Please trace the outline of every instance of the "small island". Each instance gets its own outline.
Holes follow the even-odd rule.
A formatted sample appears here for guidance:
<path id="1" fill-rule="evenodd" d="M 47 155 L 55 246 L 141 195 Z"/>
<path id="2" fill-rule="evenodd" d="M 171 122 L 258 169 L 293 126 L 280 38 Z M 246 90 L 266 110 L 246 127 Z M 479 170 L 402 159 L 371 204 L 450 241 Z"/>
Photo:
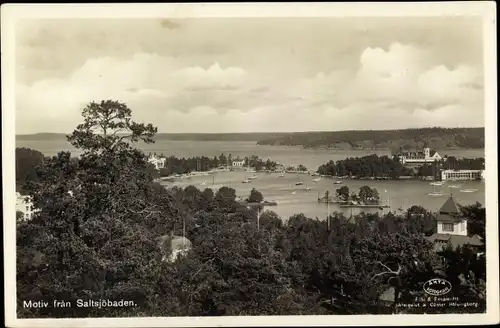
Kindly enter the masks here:
<path id="1" fill-rule="evenodd" d="M 318 203 L 327 203 L 338 204 L 342 207 L 363 208 L 389 208 L 389 203 L 383 204 L 380 199 L 380 196 L 376 188 L 371 188 L 368 186 L 362 186 L 357 194 L 355 193 L 350 193 L 349 187 L 343 186 L 336 190 L 336 194 L 332 196 L 327 190 L 323 197 L 318 197 Z"/>
<path id="2" fill-rule="evenodd" d="M 264 200 L 264 198 L 261 192 L 260 192 L 254 188 L 253 187 L 248 198 L 239 201 L 240 204 L 250 207 L 257 207 L 260 209 L 264 208 L 266 206 L 277 206 L 277 202 Z"/>

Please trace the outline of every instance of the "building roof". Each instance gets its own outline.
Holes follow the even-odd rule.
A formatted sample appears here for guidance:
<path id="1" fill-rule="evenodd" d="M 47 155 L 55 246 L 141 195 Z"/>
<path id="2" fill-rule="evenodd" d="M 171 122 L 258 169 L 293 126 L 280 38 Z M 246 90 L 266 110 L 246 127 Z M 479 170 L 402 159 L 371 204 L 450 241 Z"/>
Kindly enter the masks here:
<path id="1" fill-rule="evenodd" d="M 459 235 L 443 234 L 436 233 L 426 238 L 433 243 L 437 241 L 445 243 L 450 243 L 454 249 L 459 246 L 467 245 L 476 246 L 482 246 L 483 244 L 480 237 L 476 235 L 470 236 L 472 237 Z"/>
<path id="2" fill-rule="evenodd" d="M 445 223 L 457 223 L 466 220 L 466 219 L 457 215 L 453 214 L 452 215 L 446 214 L 438 214 L 437 219 L 437 221 Z"/>
<path id="3" fill-rule="evenodd" d="M 192 244 L 190 240 L 185 237 L 181 236 L 171 235 L 164 235 L 159 238 L 159 245 L 160 249 L 164 252 L 168 252 L 169 253 L 175 250 L 186 250 L 191 248 Z"/>
<path id="4" fill-rule="evenodd" d="M 447 201 L 446 201 L 438 212 L 437 221 L 439 221 L 447 223 L 456 223 L 464 220 L 466 219 L 460 216 L 460 212 L 456 203 L 452 196 L 450 196 Z"/>
<path id="5" fill-rule="evenodd" d="M 459 215 L 460 212 L 456 203 L 452 196 L 450 196 L 446 202 L 443 205 L 439 211 L 439 214 L 444 214 Z"/>

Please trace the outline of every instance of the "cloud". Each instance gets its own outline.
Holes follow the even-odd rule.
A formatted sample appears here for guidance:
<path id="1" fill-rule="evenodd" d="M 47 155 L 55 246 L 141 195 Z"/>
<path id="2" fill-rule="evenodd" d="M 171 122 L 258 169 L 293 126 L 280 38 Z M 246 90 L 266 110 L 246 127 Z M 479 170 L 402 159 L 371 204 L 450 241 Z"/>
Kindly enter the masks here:
<path id="1" fill-rule="evenodd" d="M 234 89 L 243 86 L 247 76 L 246 72 L 242 68 L 236 67 L 228 67 L 224 69 L 217 63 L 215 63 L 206 69 L 199 67 L 187 67 L 173 72 L 173 76 L 183 88 L 207 90 L 214 89 Z"/>
<path id="2" fill-rule="evenodd" d="M 484 125 L 484 112 L 482 64 L 466 51 L 459 51 L 472 42 L 457 38 L 456 29 L 449 28 L 450 38 L 436 28 L 434 36 L 423 43 L 425 35 L 407 28 L 393 35 L 391 30 L 383 30 L 378 20 L 360 35 L 348 22 L 338 26 L 326 20 L 305 21 L 299 26 L 282 20 L 277 24 L 270 21 L 200 20 L 149 20 L 124 23 L 107 21 L 50 23 L 34 29 L 26 28 L 17 46 L 17 128 L 19 133 L 41 132 L 62 129 L 69 133 L 80 121 L 80 111 L 88 102 L 111 98 L 127 103 L 138 120 L 156 124 L 161 132 L 206 132 L 371 129 L 435 126 Z"/>

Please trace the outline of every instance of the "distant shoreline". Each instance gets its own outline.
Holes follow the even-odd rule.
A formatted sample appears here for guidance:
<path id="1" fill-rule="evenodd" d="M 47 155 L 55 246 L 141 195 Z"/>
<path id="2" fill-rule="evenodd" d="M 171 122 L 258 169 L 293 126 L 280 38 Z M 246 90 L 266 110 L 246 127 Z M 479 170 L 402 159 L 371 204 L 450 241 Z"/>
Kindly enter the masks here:
<path id="1" fill-rule="evenodd" d="M 485 128 L 444 128 L 435 127 L 431 128 L 400 129 L 392 130 L 361 130 L 327 131 L 284 132 L 204 133 L 158 133 L 154 138 L 156 142 L 167 141 L 200 142 L 252 142 L 259 146 L 276 146 L 299 147 L 306 149 L 310 149 L 362 151 L 383 151 L 399 149 L 421 149 L 426 143 L 429 148 L 445 150 L 480 149 L 485 149 L 484 138 Z M 53 141 L 66 139 L 67 133 L 37 133 L 35 134 L 16 134 L 16 141 Z"/>

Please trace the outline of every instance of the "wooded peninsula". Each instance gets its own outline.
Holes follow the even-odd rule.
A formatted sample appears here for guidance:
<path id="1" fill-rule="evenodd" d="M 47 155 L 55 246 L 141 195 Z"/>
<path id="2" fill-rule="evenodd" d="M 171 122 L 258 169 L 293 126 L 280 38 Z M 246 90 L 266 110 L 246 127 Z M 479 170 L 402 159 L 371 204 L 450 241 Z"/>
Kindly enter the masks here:
<path id="1" fill-rule="evenodd" d="M 283 135 L 260 140 L 256 143 L 259 145 L 273 145 L 302 146 L 306 148 L 312 148 L 317 147 L 326 148 L 349 149 L 390 149 L 394 150 L 415 148 L 420 149 L 426 146 L 433 149 L 449 149 L 460 148 L 477 149 L 484 148 L 484 144 L 485 132 L 484 128 L 445 128 L 435 127 L 433 128 L 403 129 L 401 130 L 359 130 L 343 131 L 321 132 L 302 132 L 290 133 Z"/>

